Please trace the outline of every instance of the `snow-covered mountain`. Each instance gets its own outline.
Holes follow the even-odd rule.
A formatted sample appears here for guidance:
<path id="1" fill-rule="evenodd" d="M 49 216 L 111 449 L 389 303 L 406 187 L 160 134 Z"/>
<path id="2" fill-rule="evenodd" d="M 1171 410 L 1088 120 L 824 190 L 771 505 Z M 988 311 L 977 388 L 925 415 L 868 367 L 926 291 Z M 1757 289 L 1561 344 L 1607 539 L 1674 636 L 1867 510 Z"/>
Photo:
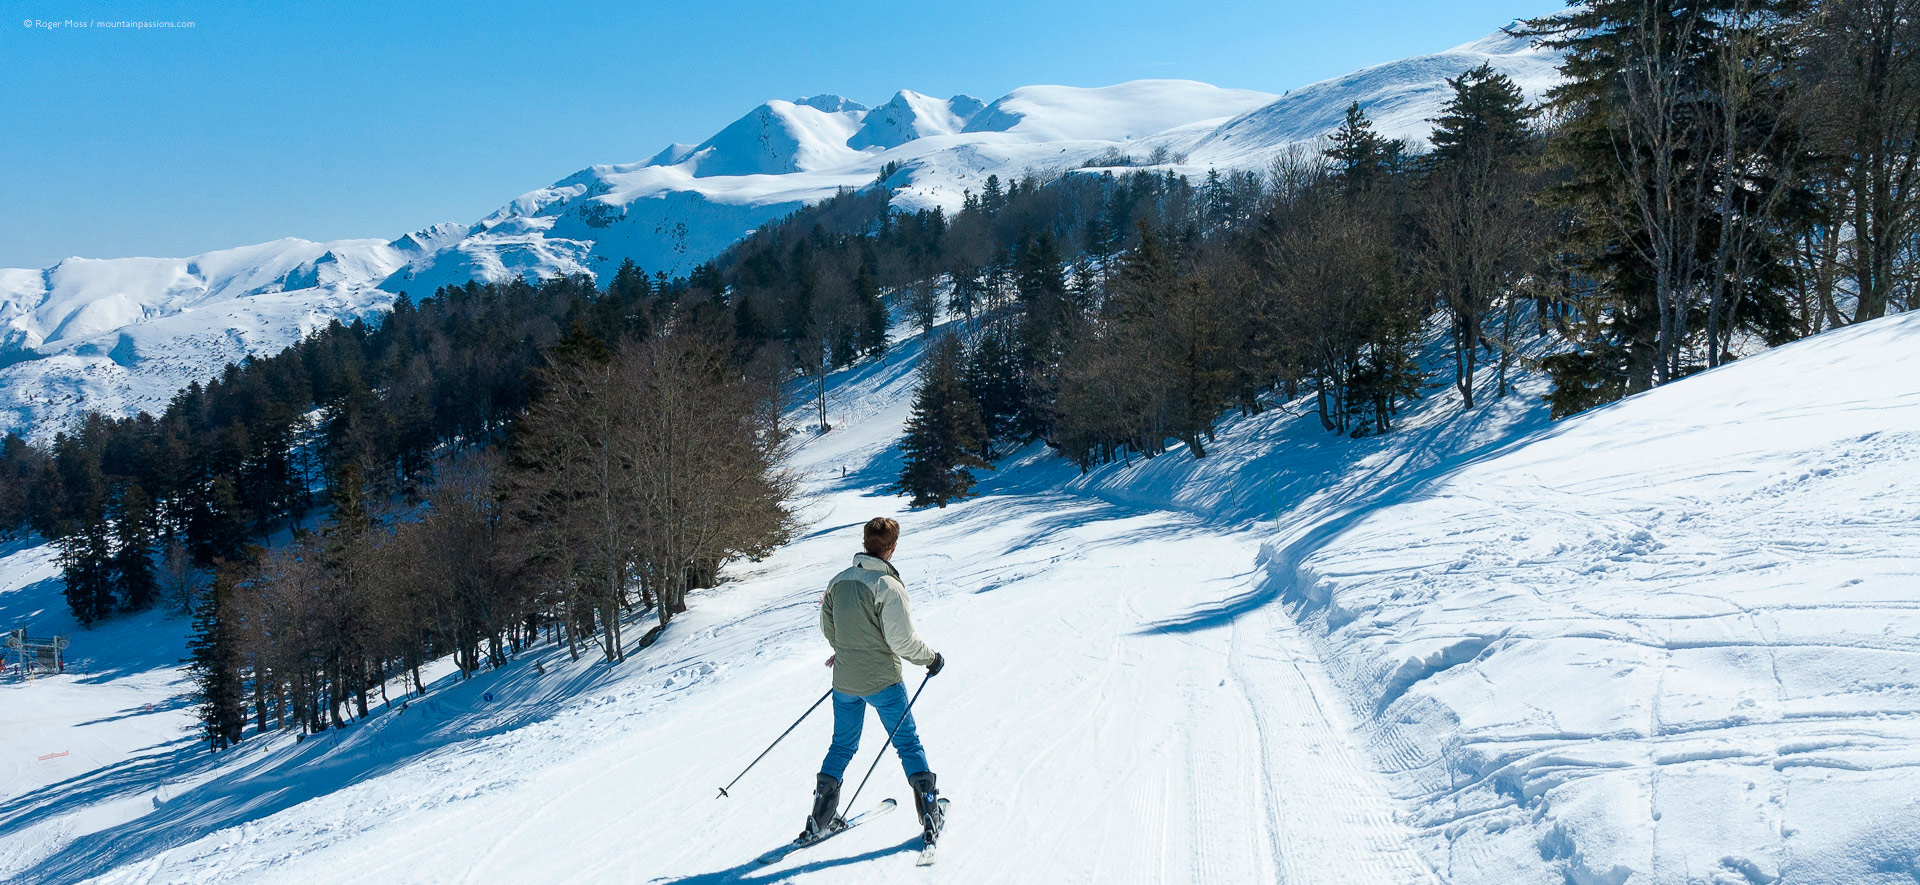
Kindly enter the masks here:
<path id="1" fill-rule="evenodd" d="M 392 241 L 346 240 L 323 243 L 289 239 L 181 258 L 68 259 L 43 270 L 0 270 L 0 425 L 0 429 L 48 435 L 90 409 L 115 415 L 156 409 L 190 380 L 204 378 L 248 354 L 277 351 L 335 318 L 351 318 L 389 309 L 395 294 L 378 288 L 378 281 L 446 242 L 447 231 L 435 228 Z"/>
<path id="2" fill-rule="evenodd" d="M 943 100 L 904 91 L 876 110 L 832 94 L 764 104 L 698 145 L 672 145 L 645 163 L 590 167 L 553 185 L 523 195 L 476 225 L 474 233 L 440 251 L 423 257 L 381 283 L 384 289 L 421 293 L 476 277 L 495 280 L 512 274 L 598 273 L 629 257 L 646 269 L 682 273 L 766 222 L 840 191 L 872 184 L 884 166 L 897 162 L 895 205 L 904 210 L 960 208 L 967 190 L 978 192 L 987 176 L 1064 171 L 1117 148 L 1143 155 L 1162 144 L 1176 151 L 1196 142 L 1215 126 L 1276 99 L 1269 93 L 1225 89 L 1191 81 L 1147 80 L 1100 88 L 1025 86 L 987 105 L 965 95 Z"/>
<path id="3" fill-rule="evenodd" d="M 401 292 L 423 298 L 442 285 L 570 273 L 601 274 L 629 257 L 650 271 L 684 272 L 766 222 L 846 188 L 870 185 L 888 163 L 900 164 L 889 182 L 900 210 L 956 209 L 988 176 L 1059 173 L 1122 157 L 1188 173 L 1264 166 L 1290 145 L 1316 140 L 1332 129 L 1349 102 L 1360 101 L 1386 134 L 1420 140 L 1448 94 L 1446 79 L 1485 62 L 1510 73 L 1535 97 L 1554 81 L 1554 57 L 1501 33 L 1442 53 L 1387 63 L 1280 95 L 1179 80 L 1145 80 L 1098 88 L 1027 86 L 987 103 L 966 95 L 943 99 L 903 90 L 875 109 L 833 94 L 765 103 L 699 144 L 673 144 L 643 163 L 594 166 L 517 198 L 474 224 L 441 224 L 394 239 L 319 243 L 290 239 L 185 258 L 69 259 L 49 268 L 0 270 L 0 428 L 46 437 L 90 408 L 116 415 L 156 409 L 178 388 L 248 354 L 276 351 L 329 320 L 378 314 Z"/>
<path id="4" fill-rule="evenodd" d="M 1382 134 L 1424 145 L 1431 130 L 1430 121 L 1441 111 L 1452 91 L 1446 80 L 1484 64 L 1512 78 L 1533 101 L 1559 81 L 1558 54 L 1531 46 L 1528 40 L 1497 32 L 1487 37 L 1435 55 L 1420 56 L 1383 64 L 1297 89 L 1208 133 L 1189 154 L 1189 164 L 1235 167 L 1259 165 L 1290 145 L 1311 141 L 1337 127 L 1350 103 L 1358 101 Z"/>

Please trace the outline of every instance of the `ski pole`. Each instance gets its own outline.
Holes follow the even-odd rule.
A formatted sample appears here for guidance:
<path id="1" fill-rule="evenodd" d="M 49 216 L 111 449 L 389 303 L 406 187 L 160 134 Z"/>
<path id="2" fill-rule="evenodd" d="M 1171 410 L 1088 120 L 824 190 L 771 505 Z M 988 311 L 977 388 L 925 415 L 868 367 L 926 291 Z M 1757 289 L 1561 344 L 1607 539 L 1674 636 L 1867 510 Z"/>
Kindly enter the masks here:
<path id="1" fill-rule="evenodd" d="M 892 743 L 893 737 L 910 716 L 911 709 L 918 696 L 932 676 L 931 672 L 923 678 L 921 685 L 917 687 L 906 708 L 888 735 L 887 741 L 881 746 L 874 761 L 851 797 L 843 807 L 851 808 L 868 779 L 876 768 L 888 745 Z"/>
<path id="2" fill-rule="evenodd" d="M 805 713 L 798 719 L 758 756 L 732 781 L 724 787 L 720 788 L 719 795 L 715 798 L 730 797 L 728 790 L 755 765 L 762 759 L 782 740 L 789 734 L 830 696 L 832 692 L 831 688 L 811 705 Z"/>

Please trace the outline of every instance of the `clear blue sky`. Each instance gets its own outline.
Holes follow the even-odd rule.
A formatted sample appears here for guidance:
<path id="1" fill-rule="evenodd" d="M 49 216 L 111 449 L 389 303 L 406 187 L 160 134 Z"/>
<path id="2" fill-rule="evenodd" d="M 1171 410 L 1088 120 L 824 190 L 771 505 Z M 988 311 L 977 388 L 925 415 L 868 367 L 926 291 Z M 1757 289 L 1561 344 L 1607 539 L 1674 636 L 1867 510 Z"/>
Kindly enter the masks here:
<path id="1" fill-rule="evenodd" d="M 670 141 L 697 142 L 766 99 L 832 92 L 872 105 L 902 88 L 944 96 L 964 91 L 988 101 L 1016 86 L 1043 83 L 1095 86 L 1148 77 L 1190 78 L 1225 86 L 1279 92 L 1378 62 L 1443 49 L 1485 35 L 1515 17 L 1557 10 L 1559 0 L 1443 0 L 1164 2 L 1133 0 L 878 2 L 701 2 L 268 3 L 0 0 L 0 163 L 0 267 L 40 267 L 70 256 L 183 255 L 277 238 L 393 237 L 437 221 L 473 222 L 518 195 L 592 164 L 642 161 Z M 192 20 L 191 29 L 113 30 L 29 27 L 25 21 Z"/>

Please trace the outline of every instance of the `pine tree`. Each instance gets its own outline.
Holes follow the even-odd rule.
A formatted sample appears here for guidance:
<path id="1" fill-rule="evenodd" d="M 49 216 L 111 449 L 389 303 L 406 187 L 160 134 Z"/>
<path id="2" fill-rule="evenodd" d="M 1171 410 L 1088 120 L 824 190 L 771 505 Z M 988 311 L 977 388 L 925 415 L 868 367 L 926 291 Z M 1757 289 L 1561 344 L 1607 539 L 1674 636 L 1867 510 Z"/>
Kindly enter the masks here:
<path id="1" fill-rule="evenodd" d="M 233 480 L 228 474 L 222 472 L 214 475 L 212 479 L 194 491 L 187 515 L 188 544 L 197 561 L 208 564 L 220 560 L 237 561 L 249 537 L 247 520 Z"/>
<path id="2" fill-rule="evenodd" d="M 985 182 L 980 200 L 980 207 L 983 214 L 990 218 L 994 217 L 1005 205 L 1006 197 L 997 174 L 990 174 Z"/>
<path id="3" fill-rule="evenodd" d="M 332 516 L 322 530 L 320 560 L 326 572 L 329 586 L 323 608 L 325 623 L 319 625 L 326 666 L 336 683 L 328 713 L 335 727 L 345 725 L 337 715 L 338 705 L 351 699 L 357 701 L 359 716 L 367 715 L 365 693 L 370 686 L 367 662 L 373 642 L 375 612 L 369 611 L 372 601 L 368 535 L 374 523 L 366 505 L 366 492 L 358 466 L 350 462 L 339 468 L 331 487 Z"/>
<path id="4" fill-rule="evenodd" d="M 68 606 L 82 626 L 89 626 L 110 615 L 113 607 L 113 549 L 106 481 L 98 451 L 86 447 L 86 438 L 93 435 L 85 432 L 78 436 L 55 438 L 55 457 L 66 497 L 56 542 Z"/>
<path id="5" fill-rule="evenodd" d="M 1492 340 L 1483 325 L 1538 255 L 1540 225 L 1525 175 L 1532 148 L 1523 93 L 1512 80 L 1485 64 L 1448 81 L 1454 93 L 1433 132 L 1434 151 L 1425 158 L 1427 174 L 1419 212 L 1425 234 L 1424 265 L 1448 313 L 1455 360 L 1455 383 L 1466 409 L 1475 406 L 1475 376 L 1479 353 Z M 1500 333 L 1499 391 L 1505 393 L 1505 369 L 1511 361 L 1510 333 Z M 1511 301 L 1505 328 L 1512 328 Z"/>
<path id="6" fill-rule="evenodd" d="M 607 293 L 621 303 L 630 304 L 638 302 L 651 294 L 652 288 L 647 275 L 631 258 L 625 258 L 619 265 L 607 289 Z"/>
<path id="7" fill-rule="evenodd" d="M 744 294 L 736 294 L 733 306 L 733 323 L 735 337 L 743 342 L 756 343 L 763 342 L 770 339 L 771 335 L 755 307 L 752 298 Z"/>
<path id="8" fill-rule="evenodd" d="M 1071 315 L 1082 318 L 1092 317 L 1101 300 L 1101 288 L 1099 279 L 1090 260 L 1084 254 L 1075 258 L 1070 269 L 1067 296 Z"/>
<path id="9" fill-rule="evenodd" d="M 696 266 L 687 278 L 687 284 L 689 288 L 707 293 L 710 297 L 720 295 L 725 287 L 723 279 L 718 269 L 709 261 Z"/>
<path id="10" fill-rule="evenodd" d="M 554 365 L 575 366 L 594 364 L 604 364 L 612 359 L 612 351 L 605 340 L 588 329 L 581 323 L 575 322 L 566 334 L 553 344 L 547 351 L 549 361 Z M 340 473 L 337 467 L 336 476 Z"/>
<path id="11" fill-rule="evenodd" d="M 890 318 L 888 311 L 880 296 L 877 280 L 871 267 L 863 261 L 854 278 L 854 290 L 856 301 L 862 313 L 862 323 L 859 342 L 860 348 L 866 355 L 877 356 L 885 352 L 887 344 L 887 335 Z"/>
<path id="12" fill-rule="evenodd" d="M 129 610 L 140 611 L 150 607 L 156 599 L 159 587 L 153 564 L 153 553 L 158 539 L 152 502 L 137 482 L 123 489 L 117 501 L 115 527 L 117 549 L 112 559 L 112 571 L 117 580 L 122 603 Z"/>
<path id="13" fill-rule="evenodd" d="M 982 268 L 969 264 L 954 267 L 950 272 L 951 288 L 949 293 L 948 308 L 951 313 L 965 315 L 970 325 L 977 309 L 981 307 L 985 298 L 984 272 Z"/>
<path id="14" fill-rule="evenodd" d="M 1716 184 L 1713 180 L 1714 61 L 1721 41 L 1720 22 L 1728 0 L 1594 0 L 1549 17 L 1528 21 L 1524 33 L 1563 53 L 1563 81 L 1548 92 L 1549 106 L 1562 113 L 1551 153 L 1569 169 L 1571 180 L 1555 192 L 1556 202 L 1573 211 L 1569 254 L 1578 272 L 1609 283 L 1579 307 L 1599 320 L 1602 336 L 1547 361 L 1548 370 L 1562 386 L 1579 377 L 1599 377 L 1601 382 L 1585 392 L 1566 391 L 1563 400 L 1591 405 L 1650 388 L 1685 373 L 1683 341 L 1708 269 L 1706 242 Z M 1569 362 L 1593 363 L 1570 370 Z"/>
<path id="15" fill-rule="evenodd" d="M 901 474 L 893 489 L 911 497 L 911 506 L 919 507 L 931 504 L 939 507 L 970 496 L 975 481 L 970 469 L 993 469 L 977 454 L 984 446 L 985 430 L 980 421 L 979 408 L 962 382 L 964 353 L 957 337 L 947 334 L 931 344 L 921 367 L 921 378 L 906 434 L 900 444 L 904 456 Z"/>
<path id="16" fill-rule="evenodd" d="M 997 455 L 1000 442 L 1017 437 L 1025 402 L 1025 390 L 1017 349 L 1002 326 L 994 325 L 983 331 L 967 356 L 964 385 L 977 405 L 983 430 L 979 452 L 983 458 L 991 459 Z"/>
<path id="17" fill-rule="evenodd" d="M 647 274 L 630 258 L 622 261 L 607 288 L 606 295 L 596 305 L 602 314 L 597 331 L 603 336 L 616 340 L 623 336 L 643 338 L 651 334 L 651 321 L 647 304 L 654 291 Z"/>
<path id="18" fill-rule="evenodd" d="M 1207 228 L 1214 229 L 1228 225 L 1240 215 L 1241 209 L 1238 205 L 1237 196 L 1217 169 L 1209 167 L 1203 187 L 1203 197 Z"/>
<path id="19" fill-rule="evenodd" d="M 1072 309 L 1057 244 L 1050 232 L 1043 232 L 1023 245 L 1014 259 L 1016 294 L 1023 306 L 1021 333 L 1023 353 L 1030 368 L 1050 365 L 1056 361 L 1072 323 Z"/>
<path id="20" fill-rule="evenodd" d="M 1347 193 L 1367 191 L 1384 181 L 1398 157 L 1399 146 L 1376 133 L 1371 122 L 1356 100 L 1347 107 L 1343 121 L 1330 137 L 1331 143 L 1325 153 L 1334 163 Z"/>
<path id="21" fill-rule="evenodd" d="M 58 537 L 66 520 L 65 504 L 67 496 L 64 487 L 64 480 L 54 461 L 48 458 L 43 459 L 32 487 L 38 492 L 30 495 L 26 506 L 28 527 L 44 537 L 53 538 Z"/>
<path id="22" fill-rule="evenodd" d="M 238 503 L 252 532 L 263 537 L 291 511 L 296 494 L 302 490 L 293 464 L 294 432 L 301 419 L 295 408 L 268 395 L 260 395 L 261 404 L 245 437 L 248 449 L 238 476 Z"/>
<path id="23" fill-rule="evenodd" d="M 243 577 L 243 570 L 238 564 L 222 562 L 216 569 L 213 582 L 195 610 L 192 635 L 189 641 L 188 672 L 195 685 L 194 697 L 198 702 L 197 718 L 212 750 L 217 751 L 238 744 L 242 738 L 245 724 L 244 687 L 240 670 L 241 664 L 233 598 Z"/>
<path id="24" fill-rule="evenodd" d="M 366 493 L 365 486 L 359 466 L 350 462 L 339 467 L 331 485 L 330 496 L 333 510 L 325 532 L 330 538 L 353 539 L 365 533 L 372 526 L 372 520 L 366 505 Z"/>
<path id="25" fill-rule="evenodd" d="M 1529 115 L 1522 90 L 1510 77 L 1484 64 L 1447 81 L 1454 92 L 1441 115 L 1435 119 L 1431 141 L 1434 148 L 1428 159 L 1438 166 L 1475 162 L 1484 157 L 1517 158 L 1527 150 L 1529 138 L 1528 125 Z"/>
<path id="26" fill-rule="evenodd" d="M 58 551 L 57 560 L 62 568 L 65 598 L 77 621 L 84 627 L 89 627 L 111 614 L 113 605 L 114 552 L 110 536 L 111 532 L 104 514 L 100 513 L 81 520 L 77 528 L 61 536 L 56 542 Z"/>

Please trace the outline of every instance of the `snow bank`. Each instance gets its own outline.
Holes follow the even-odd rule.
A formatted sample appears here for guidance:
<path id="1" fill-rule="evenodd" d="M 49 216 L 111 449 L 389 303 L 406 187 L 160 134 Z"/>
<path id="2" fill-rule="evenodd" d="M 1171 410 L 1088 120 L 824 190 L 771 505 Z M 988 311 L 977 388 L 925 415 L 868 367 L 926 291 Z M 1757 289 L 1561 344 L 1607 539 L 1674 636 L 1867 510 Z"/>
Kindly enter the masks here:
<path id="1" fill-rule="evenodd" d="M 1396 790 L 1413 802 L 1428 857 L 1454 882 L 1913 881 L 1920 873 L 1920 482 L 1920 380 L 1910 369 L 1920 342 L 1920 313 L 1826 333 L 1553 425 L 1484 457 L 1462 460 L 1404 483 L 1372 509 L 1318 519 L 1266 547 L 1267 579 L 1325 633 L 1322 645 L 1378 759 L 1394 771 Z"/>

